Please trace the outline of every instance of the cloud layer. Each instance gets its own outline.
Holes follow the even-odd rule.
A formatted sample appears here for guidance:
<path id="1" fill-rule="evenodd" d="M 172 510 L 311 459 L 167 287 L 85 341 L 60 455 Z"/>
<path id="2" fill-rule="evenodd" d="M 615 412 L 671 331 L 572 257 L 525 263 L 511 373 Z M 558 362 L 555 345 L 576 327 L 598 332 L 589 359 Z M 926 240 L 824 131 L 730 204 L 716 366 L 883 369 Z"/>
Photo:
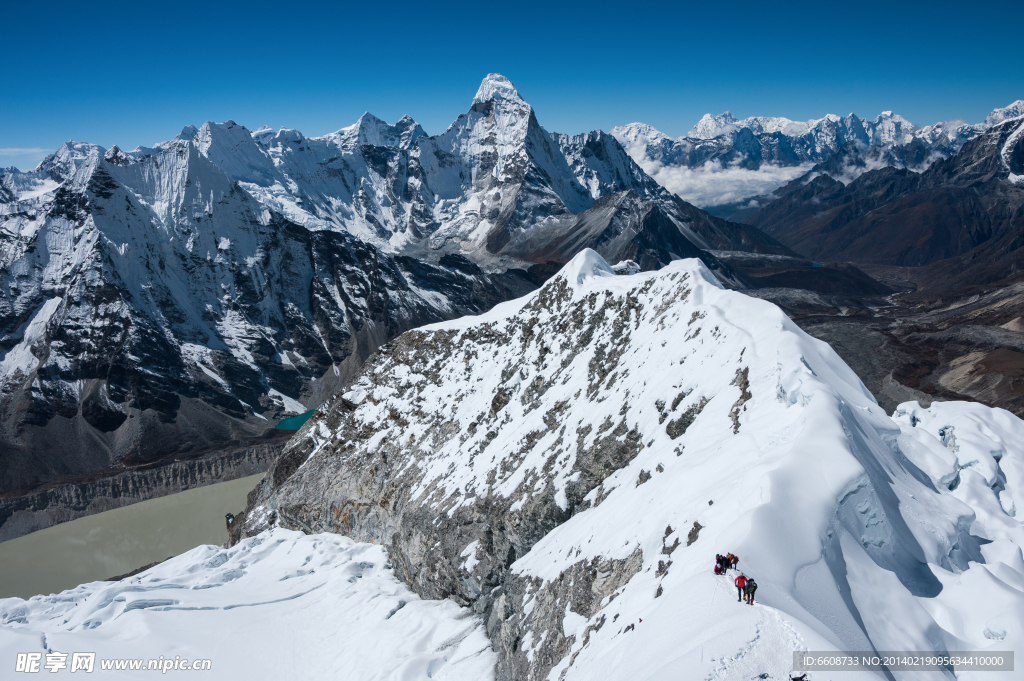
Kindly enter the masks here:
<path id="1" fill-rule="evenodd" d="M 813 163 L 785 167 L 765 164 L 757 170 L 725 165 L 715 160 L 693 168 L 670 166 L 645 158 L 638 163 L 643 169 L 665 188 L 698 207 L 705 207 L 733 203 L 771 192 L 807 172 L 813 167 Z"/>

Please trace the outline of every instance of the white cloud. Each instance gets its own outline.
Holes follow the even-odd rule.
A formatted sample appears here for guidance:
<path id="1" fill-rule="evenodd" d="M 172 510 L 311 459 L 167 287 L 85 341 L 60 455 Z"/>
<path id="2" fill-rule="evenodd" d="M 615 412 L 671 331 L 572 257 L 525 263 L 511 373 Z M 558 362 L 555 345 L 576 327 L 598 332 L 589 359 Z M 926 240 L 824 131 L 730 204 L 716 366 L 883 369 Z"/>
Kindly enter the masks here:
<path id="1" fill-rule="evenodd" d="M 38 148 L 16 148 L 10 147 L 6 148 L 0 147 L 0 168 L 16 163 L 21 165 L 27 162 L 33 165 L 41 160 L 48 154 L 52 152 L 52 149 Z"/>
<path id="2" fill-rule="evenodd" d="M 50 149 L 42 148 L 0 148 L 0 156 L 11 156 L 34 155 L 44 155 L 50 152 Z"/>
<path id="3" fill-rule="evenodd" d="M 809 171 L 815 164 L 809 163 L 793 166 L 779 166 L 764 164 L 757 171 L 730 165 L 725 167 L 717 160 L 709 161 L 701 166 L 690 168 L 678 166 L 665 166 L 648 158 L 644 158 L 638 162 L 643 169 L 665 188 L 698 207 L 703 207 L 734 203 L 751 197 L 769 193 Z"/>

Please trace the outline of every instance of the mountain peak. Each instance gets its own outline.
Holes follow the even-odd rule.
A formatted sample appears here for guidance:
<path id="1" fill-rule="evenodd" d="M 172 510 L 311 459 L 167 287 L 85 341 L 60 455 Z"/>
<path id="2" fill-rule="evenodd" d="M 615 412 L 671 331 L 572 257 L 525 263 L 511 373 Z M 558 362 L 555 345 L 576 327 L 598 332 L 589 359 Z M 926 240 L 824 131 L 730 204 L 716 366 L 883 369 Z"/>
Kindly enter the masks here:
<path id="1" fill-rule="evenodd" d="M 388 124 L 368 111 L 365 111 L 357 121 L 356 125 L 361 126 L 371 124 L 386 125 Z"/>
<path id="2" fill-rule="evenodd" d="M 100 158 L 105 154 L 106 149 L 97 145 L 70 140 L 62 145 L 57 151 L 43 159 L 36 168 L 36 172 L 45 172 L 57 181 L 62 182 L 72 177 L 83 164 L 87 163 L 92 159 Z"/>
<path id="3" fill-rule="evenodd" d="M 994 109 L 987 117 L 984 123 L 985 127 L 991 127 L 1009 119 L 1016 118 L 1024 115 L 1024 100 L 1017 100 L 1005 107 Z"/>
<path id="4" fill-rule="evenodd" d="M 733 130 L 738 121 L 728 110 L 719 115 L 705 114 L 701 119 L 689 132 L 687 136 L 700 139 L 712 139 Z"/>
<path id="5" fill-rule="evenodd" d="M 403 116 L 394 126 L 368 112 L 365 112 L 355 123 L 326 136 L 344 150 L 351 151 L 362 145 L 384 146 L 405 149 L 410 148 L 418 137 L 425 136 L 425 131 L 408 115 Z"/>
<path id="6" fill-rule="evenodd" d="M 484 103 L 493 100 L 504 100 L 523 101 L 515 87 L 509 79 L 500 74 L 491 73 L 487 75 L 481 83 L 473 100 L 473 104 Z"/>

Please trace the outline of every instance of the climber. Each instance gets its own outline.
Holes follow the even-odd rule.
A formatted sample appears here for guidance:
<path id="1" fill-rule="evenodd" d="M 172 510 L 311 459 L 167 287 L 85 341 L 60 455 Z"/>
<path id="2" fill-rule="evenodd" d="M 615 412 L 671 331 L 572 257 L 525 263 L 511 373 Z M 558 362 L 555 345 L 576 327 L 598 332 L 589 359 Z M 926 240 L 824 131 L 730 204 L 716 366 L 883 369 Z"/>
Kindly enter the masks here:
<path id="1" fill-rule="evenodd" d="M 738 601 L 742 602 L 744 595 L 744 590 L 747 584 L 747 579 L 743 573 L 741 573 L 735 578 L 734 583 L 738 590 Z"/>
<path id="2" fill-rule="evenodd" d="M 729 553 L 726 557 L 727 562 L 728 566 L 734 569 L 737 567 L 738 561 L 738 557 L 733 554 Z"/>
<path id="3" fill-rule="evenodd" d="M 753 604 L 754 600 L 754 594 L 757 588 L 757 585 L 755 580 L 751 578 L 747 582 L 744 590 L 746 597 L 746 602 L 749 604 Z"/>
<path id="4" fill-rule="evenodd" d="M 716 562 L 714 572 L 717 575 L 724 575 L 726 570 L 725 565 L 725 559 L 720 555 L 716 555 Z"/>

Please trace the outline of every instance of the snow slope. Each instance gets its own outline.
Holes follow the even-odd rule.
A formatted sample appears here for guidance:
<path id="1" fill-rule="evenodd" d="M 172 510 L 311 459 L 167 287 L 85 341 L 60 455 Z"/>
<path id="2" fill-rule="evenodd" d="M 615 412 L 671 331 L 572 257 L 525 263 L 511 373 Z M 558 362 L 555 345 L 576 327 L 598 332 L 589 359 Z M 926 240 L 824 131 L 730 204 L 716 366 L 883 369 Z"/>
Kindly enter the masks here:
<path id="1" fill-rule="evenodd" d="M 383 547 L 357 543 L 337 535 L 307 535 L 278 528 L 226 550 L 204 545 L 121 582 L 93 582 L 59 594 L 0 601 L 0 657 L 12 665 L 18 652 L 96 652 L 95 674 L 100 677 L 150 678 L 153 671 L 102 672 L 99 660 L 108 659 L 208 659 L 212 662 L 208 676 L 219 680 L 288 679 L 343 679 L 361 681 L 424 678 L 475 681 L 493 678 L 494 656 L 479 619 L 449 601 L 422 601 L 391 574 Z"/>
<path id="2" fill-rule="evenodd" d="M 679 260 L 657 272 L 620 276 L 593 251 L 583 251 L 538 292 L 485 313 L 408 332 L 371 359 L 354 389 L 318 410 L 259 489 L 244 521 L 245 533 L 259 533 L 272 524 L 338 532 L 386 544 L 397 572 L 422 595 L 453 598 L 485 614 L 500 679 L 680 679 L 787 678 L 794 650 L 1014 650 L 1024 644 L 1024 567 L 1020 522 L 1007 513 L 1016 505 L 1023 424 L 1006 412 L 955 403 L 920 412 L 916 427 L 885 415 L 854 374 L 827 345 L 806 335 L 774 305 L 723 289 L 699 260 Z M 734 601 L 729 579 L 710 573 L 716 551 L 740 555 L 740 567 L 761 584 L 754 608 Z M 958 465 L 937 436 L 939 424 L 954 424 L 960 447 L 960 485 L 950 489 Z M 894 678 L 940 679 L 939 672 Z"/>

